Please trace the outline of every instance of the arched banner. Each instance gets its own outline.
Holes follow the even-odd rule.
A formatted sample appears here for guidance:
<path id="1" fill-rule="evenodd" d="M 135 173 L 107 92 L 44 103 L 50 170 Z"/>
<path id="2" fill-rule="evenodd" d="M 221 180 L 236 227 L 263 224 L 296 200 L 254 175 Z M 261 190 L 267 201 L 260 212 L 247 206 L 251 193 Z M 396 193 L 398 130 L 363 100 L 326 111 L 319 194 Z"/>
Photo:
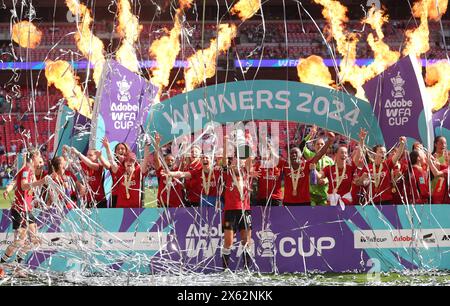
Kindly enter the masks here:
<path id="1" fill-rule="evenodd" d="M 161 103 L 153 105 L 150 111 L 146 126 L 146 130 L 151 133 L 155 131 L 159 133 L 162 139 L 161 144 L 166 144 L 181 136 L 197 132 L 212 122 L 222 124 L 233 122 L 253 120 L 285 120 L 318 126 L 347 136 L 353 139 L 357 139 L 360 128 L 368 130 L 367 144 L 371 146 L 380 143 L 384 143 L 381 131 L 369 103 L 355 97 L 333 89 L 297 82 L 273 80 L 257 80 L 255 81 L 240 81 L 209 86 L 178 95 Z"/>

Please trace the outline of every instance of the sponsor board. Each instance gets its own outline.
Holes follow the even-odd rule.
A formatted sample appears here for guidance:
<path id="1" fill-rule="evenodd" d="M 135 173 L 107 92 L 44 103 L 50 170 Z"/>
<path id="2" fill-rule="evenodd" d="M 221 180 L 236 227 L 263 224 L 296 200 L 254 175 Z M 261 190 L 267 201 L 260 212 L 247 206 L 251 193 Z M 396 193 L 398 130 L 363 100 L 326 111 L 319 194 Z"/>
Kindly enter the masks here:
<path id="1" fill-rule="evenodd" d="M 433 229 L 405 229 L 397 230 L 399 229 L 389 230 L 364 230 L 354 231 L 354 247 L 357 249 L 382 248 L 421 248 L 444 247 L 450 247 L 450 229 L 441 229 L 435 228 Z"/>
<path id="2" fill-rule="evenodd" d="M 72 251 L 79 250 L 125 251 L 129 250 L 136 251 L 159 251 L 165 249 L 167 242 L 167 234 L 160 232 L 95 232 L 91 233 L 87 232 L 78 233 L 74 232 L 71 233 L 65 232 L 59 233 L 40 233 L 39 236 L 41 243 L 38 250 L 47 251 L 60 251 L 65 250 Z M 10 233 L 0 233 L 0 249 L 5 250 L 13 241 L 14 235 Z"/>

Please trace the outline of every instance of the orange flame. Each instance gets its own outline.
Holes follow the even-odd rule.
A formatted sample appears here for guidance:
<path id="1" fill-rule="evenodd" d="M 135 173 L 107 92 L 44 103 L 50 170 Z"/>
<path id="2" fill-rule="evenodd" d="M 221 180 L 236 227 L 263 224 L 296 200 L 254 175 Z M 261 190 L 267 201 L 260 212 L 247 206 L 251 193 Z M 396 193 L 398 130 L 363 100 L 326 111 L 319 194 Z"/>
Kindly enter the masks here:
<path id="1" fill-rule="evenodd" d="M 363 22 L 370 25 L 375 31 L 377 35 L 376 39 L 371 32 L 368 36 L 367 40 L 369 45 L 374 53 L 374 62 L 367 67 L 372 73 L 369 79 L 382 72 L 387 68 L 396 62 L 397 62 L 400 57 L 400 52 L 390 50 L 390 47 L 383 41 L 384 35 L 382 31 L 382 25 L 388 21 L 388 16 L 384 14 L 384 11 L 380 9 L 370 8 L 368 16 Z M 363 81 L 367 81 L 367 79 Z"/>
<path id="2" fill-rule="evenodd" d="M 189 91 L 193 89 L 203 81 L 215 75 L 216 65 L 217 58 L 220 52 L 225 52 L 230 48 L 232 39 L 237 35 L 237 27 L 233 24 L 220 24 L 217 39 L 211 39 L 209 48 L 197 51 L 195 54 L 188 59 L 188 67 L 185 71 L 186 91 Z"/>
<path id="3" fill-rule="evenodd" d="M 363 83 L 361 78 L 363 75 L 368 73 L 356 64 L 356 49 L 359 38 L 353 33 L 346 33 L 345 28 L 345 24 L 348 20 L 347 13 L 347 8 L 337 1 L 333 0 L 314 0 L 314 2 L 323 6 L 322 14 L 328 22 L 330 28 L 329 29 L 330 38 L 333 37 L 336 42 L 338 52 L 343 56 L 340 66 L 340 72 L 339 77 L 342 82 L 349 82 L 357 91 L 356 97 L 364 98 L 364 92 L 362 88 Z"/>
<path id="4" fill-rule="evenodd" d="M 259 9 L 261 4 L 261 0 L 240 0 L 232 7 L 231 12 L 233 15 L 238 14 L 239 18 L 244 21 L 254 16 Z"/>
<path id="5" fill-rule="evenodd" d="M 66 4 L 72 14 L 80 16 L 81 21 L 81 25 L 78 24 L 78 30 L 74 35 L 76 42 L 78 48 L 89 61 L 95 65 L 93 71 L 93 78 L 97 86 L 100 80 L 101 75 L 105 61 L 103 42 L 91 32 L 90 27 L 93 20 L 87 7 L 83 4 L 79 4 L 77 0 L 66 0 Z"/>
<path id="6" fill-rule="evenodd" d="M 438 21 L 441 17 L 446 12 L 448 4 L 448 0 L 425 0 L 425 1 L 420 2 L 416 2 L 413 7 L 413 13 L 414 17 L 418 18 L 421 17 L 421 10 L 425 7 L 426 7 L 428 12 L 429 18 L 431 20 Z"/>
<path id="7" fill-rule="evenodd" d="M 297 70 L 298 76 L 301 82 L 307 83 L 320 86 L 331 87 L 334 83 L 331 76 L 330 72 L 320 56 L 312 55 L 307 58 L 301 60 L 297 66 Z"/>
<path id="8" fill-rule="evenodd" d="M 81 114 L 91 119 L 92 112 L 91 107 L 95 101 L 85 96 L 80 85 L 78 83 L 78 77 L 76 77 L 72 66 L 66 61 L 59 60 L 55 61 L 47 60 L 45 63 L 45 75 L 48 81 L 48 86 L 54 85 L 60 90 L 67 101 L 70 108 L 76 110 Z"/>
<path id="9" fill-rule="evenodd" d="M 116 53 L 116 58 L 122 65 L 128 69 L 133 72 L 139 72 L 139 63 L 137 58 L 136 51 L 134 45 L 138 39 L 143 26 L 139 24 L 138 18 L 132 14 L 130 2 L 127 0 L 119 0 L 118 7 L 119 13 L 118 18 L 119 24 L 117 28 L 120 37 L 122 38 L 121 45 Z"/>
<path id="10" fill-rule="evenodd" d="M 420 25 L 415 29 L 407 30 L 405 34 L 406 36 L 406 45 L 403 51 L 403 55 L 407 55 L 412 54 L 418 58 L 421 54 L 426 53 L 429 49 L 429 38 L 428 15 L 428 8 L 427 10 L 429 0 L 422 0 L 415 3 L 413 7 L 413 15 L 420 15 Z"/>
<path id="11" fill-rule="evenodd" d="M 192 4 L 193 0 L 181 0 L 179 1 L 180 7 L 181 9 L 190 8 Z"/>
<path id="12" fill-rule="evenodd" d="M 170 72 L 174 65 L 178 54 L 180 50 L 180 42 L 179 38 L 181 31 L 181 24 L 180 19 L 181 13 L 181 9 L 177 9 L 175 17 L 175 21 L 173 29 L 170 32 L 168 36 L 164 36 L 152 43 L 149 51 L 150 55 L 156 58 L 157 67 L 153 68 L 151 81 L 154 85 L 159 87 L 159 90 L 154 102 L 158 102 L 162 92 L 163 88 L 169 84 Z"/>
<path id="13" fill-rule="evenodd" d="M 429 98 L 433 105 L 433 111 L 437 111 L 446 105 L 449 97 L 450 85 L 450 63 L 447 61 L 440 61 L 433 64 L 427 66 L 425 80 L 427 85 L 426 90 L 428 94 Z"/>
<path id="14" fill-rule="evenodd" d="M 33 49 L 37 47 L 40 43 L 42 35 L 42 32 L 32 23 L 28 21 L 22 21 L 13 25 L 12 34 L 12 39 L 23 48 L 29 48 Z"/>

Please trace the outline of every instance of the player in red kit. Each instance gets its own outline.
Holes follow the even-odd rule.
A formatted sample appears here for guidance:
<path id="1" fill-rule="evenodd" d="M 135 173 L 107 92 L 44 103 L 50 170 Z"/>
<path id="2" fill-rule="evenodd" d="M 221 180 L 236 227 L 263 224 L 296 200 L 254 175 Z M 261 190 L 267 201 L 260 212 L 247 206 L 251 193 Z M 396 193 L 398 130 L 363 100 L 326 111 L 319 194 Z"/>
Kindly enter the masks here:
<path id="1" fill-rule="evenodd" d="M 218 187 L 221 176 L 221 172 L 220 169 L 216 169 L 213 164 L 212 158 L 204 154 L 201 159 L 202 163 L 202 168 L 189 171 L 162 171 L 161 174 L 174 180 L 178 180 L 184 178 L 191 180 L 191 189 L 189 190 L 188 197 L 192 207 L 205 206 L 216 207 L 220 207 L 220 200 Z"/>
<path id="2" fill-rule="evenodd" d="M 142 184 L 144 177 L 148 174 L 149 156 L 150 154 L 148 145 L 145 145 L 144 150 L 144 158 L 140 165 L 137 161 L 136 155 L 132 152 L 128 152 L 124 159 L 123 167 L 121 166 L 118 171 L 122 174 L 118 189 L 117 208 L 138 208 L 142 207 L 142 196 L 143 192 Z"/>
<path id="3" fill-rule="evenodd" d="M 353 155 L 352 161 L 349 165 L 347 162 L 349 158 L 347 146 L 339 146 L 335 155 L 335 164 L 331 166 L 327 166 L 318 174 L 318 178 L 326 177 L 328 180 L 328 195 L 327 199 L 328 205 L 335 206 L 339 204 L 344 205 L 349 205 L 354 204 L 354 202 L 351 191 L 354 174 L 360 162 L 361 155 L 361 151 L 367 132 L 363 129 L 361 129 L 359 134 L 360 144 L 359 148 L 356 148 L 357 152 Z"/>
<path id="4" fill-rule="evenodd" d="M 164 173 L 171 171 L 176 171 L 179 169 L 175 165 L 175 158 L 172 154 L 167 154 L 164 158 L 164 162 L 162 162 L 160 154 L 160 135 L 156 133 L 155 135 L 154 146 L 155 149 L 154 154 L 154 160 L 158 184 L 157 203 L 158 207 L 168 207 L 175 208 L 183 206 L 183 185 L 180 180 L 167 175 Z"/>
<path id="5" fill-rule="evenodd" d="M 191 179 L 191 177 L 186 177 L 184 183 L 185 191 L 187 196 L 187 200 L 186 207 L 198 207 L 200 203 L 200 196 L 198 192 L 199 190 L 196 179 Z M 201 171 L 202 167 L 201 154 L 201 148 L 197 145 L 193 145 L 191 149 L 191 153 L 190 157 L 186 158 L 183 163 L 182 167 L 183 171 L 196 172 Z"/>
<path id="6" fill-rule="evenodd" d="M 85 156 L 79 152 L 76 148 L 71 148 L 71 152 L 77 156 L 81 161 L 81 165 L 88 187 L 86 191 L 87 207 L 107 208 L 107 203 L 103 183 L 104 185 L 104 169 L 103 164 L 106 162 L 97 162 L 101 158 L 101 152 L 99 151 L 90 149 L 87 153 L 87 156 Z"/>
<path id="7" fill-rule="evenodd" d="M 310 205 L 309 178 L 310 169 L 311 164 L 315 164 L 328 150 L 328 149 L 334 141 L 335 137 L 334 133 L 328 131 L 327 136 L 327 142 L 312 159 L 308 160 L 302 157 L 302 153 L 299 148 L 295 147 L 290 150 L 290 162 L 284 166 L 283 170 L 284 176 L 284 193 L 283 206 L 301 206 Z"/>
<path id="8" fill-rule="evenodd" d="M 0 260 L 0 264 L 5 264 L 17 251 L 16 259 L 19 264 L 23 261 L 28 251 L 35 247 L 39 246 L 40 242 L 37 229 L 35 217 L 33 215 L 33 208 L 32 204 L 33 196 L 33 189 L 37 187 L 41 186 L 45 183 L 46 177 L 37 181 L 34 174 L 36 169 L 43 165 L 43 161 L 39 150 L 30 149 L 25 158 L 26 164 L 16 175 L 15 198 L 12 204 L 10 211 L 14 233 L 14 240 L 7 248 Z M 25 272 L 18 270 L 18 276 L 26 276 Z"/>
<path id="9" fill-rule="evenodd" d="M 270 142 L 267 142 L 267 150 L 263 151 L 266 154 L 263 154 L 260 161 L 255 164 L 254 170 L 258 175 L 258 188 L 256 205 L 265 206 L 281 206 L 283 201 L 283 193 L 281 183 L 281 178 L 282 170 L 285 164 L 284 160 L 281 160 L 274 150 Z"/>
<path id="10" fill-rule="evenodd" d="M 60 202 L 64 202 L 66 207 L 69 209 L 73 209 L 77 207 L 77 201 L 78 195 L 84 196 L 85 192 L 85 187 L 81 184 L 77 178 L 71 171 L 67 170 L 67 164 L 66 159 L 62 156 L 54 157 L 51 161 L 51 168 L 49 173 L 52 179 L 56 186 L 50 186 L 50 196 L 48 199 L 48 205 L 54 205 Z"/>
<path id="11" fill-rule="evenodd" d="M 375 155 L 373 163 L 369 163 L 367 167 L 365 168 L 362 176 L 358 180 L 359 184 L 363 184 L 367 187 L 365 201 L 375 204 L 390 204 L 393 200 L 391 171 L 402 155 L 404 151 L 406 141 L 406 137 L 403 136 L 399 138 L 399 146 L 395 155 L 390 159 L 386 160 L 386 148 L 381 145 L 376 145 L 372 150 Z"/>
<path id="12" fill-rule="evenodd" d="M 102 139 L 102 143 L 106 150 L 108 161 L 106 162 L 102 159 L 99 161 L 102 162 L 104 167 L 110 171 L 111 176 L 112 180 L 111 195 L 111 207 L 115 208 L 117 204 L 118 192 L 122 177 L 122 173 L 119 172 L 119 166 L 123 165 L 124 160 L 126 155 L 131 151 L 127 143 L 119 143 L 115 146 L 114 151 L 114 155 L 112 154 L 109 142 L 106 137 Z"/>
<path id="13" fill-rule="evenodd" d="M 243 263 L 246 268 L 250 265 L 251 261 L 250 248 L 252 224 L 250 202 L 251 177 L 252 161 L 251 157 L 241 156 L 237 152 L 230 165 L 228 164 L 227 151 L 227 147 L 228 137 L 224 137 L 224 142 L 223 146 L 224 150 L 222 163 L 223 167 L 224 201 L 224 214 L 223 218 L 224 240 L 222 252 L 223 268 L 226 269 L 229 267 L 229 261 L 235 232 L 239 231 L 241 239 L 241 244 L 243 251 Z"/>
<path id="14" fill-rule="evenodd" d="M 410 154 L 410 160 L 411 166 L 409 178 L 407 181 L 407 186 L 409 186 L 408 194 L 410 197 L 408 202 L 411 203 L 424 204 L 429 202 L 430 195 L 429 190 L 429 185 L 428 172 L 424 171 L 422 163 L 426 162 L 426 160 L 423 160 L 419 151 L 413 150 Z"/>

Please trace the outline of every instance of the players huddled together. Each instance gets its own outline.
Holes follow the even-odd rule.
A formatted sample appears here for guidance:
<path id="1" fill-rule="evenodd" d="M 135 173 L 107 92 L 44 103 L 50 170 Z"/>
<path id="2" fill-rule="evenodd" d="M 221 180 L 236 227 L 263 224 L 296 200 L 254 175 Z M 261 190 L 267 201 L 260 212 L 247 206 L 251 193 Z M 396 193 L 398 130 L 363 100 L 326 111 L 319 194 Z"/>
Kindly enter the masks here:
<path id="1" fill-rule="evenodd" d="M 191 146 L 189 156 L 176 156 L 162 153 L 160 136 L 156 134 L 151 141 L 145 145 L 143 160 L 139 162 L 127 143 L 118 143 L 113 150 L 107 138 L 101 140 L 106 153 L 106 159 L 99 150 L 88 150 L 86 156 L 74 148 L 63 146 L 62 155 L 51 159 L 48 174 L 44 169 L 44 164 L 40 151 L 33 149 L 28 151 L 24 165 L 3 194 L 5 198 L 15 188 L 15 194 L 11 209 L 11 217 L 15 234 L 14 242 L 7 249 L 0 263 L 5 263 L 16 251 L 18 262 L 30 247 L 39 243 L 33 210 L 37 206 L 44 208 L 60 205 L 65 209 L 88 208 L 143 208 L 144 180 L 154 167 L 158 183 L 157 206 L 163 208 L 194 207 L 214 207 L 223 211 L 224 242 L 222 252 L 224 268 L 228 267 L 228 263 L 235 232 L 240 231 L 244 262 L 248 263 L 250 257 L 246 249 L 251 236 L 251 206 L 280 206 L 284 207 L 326 205 L 334 206 L 363 205 L 449 203 L 449 158 L 445 136 L 435 137 L 433 153 L 427 152 L 420 142 L 415 142 L 410 152 L 406 152 L 406 137 L 400 137 L 397 145 L 389 151 L 382 144 L 369 148 L 365 145 L 366 131 L 360 130 L 358 143 L 336 145 L 334 132 L 325 132 L 317 138 L 317 127 L 313 126 L 307 136 L 298 144 L 288 148 L 288 159 L 281 158 L 273 147 L 270 138 L 264 141 L 261 157 L 256 157 L 255 146 L 247 142 L 236 146 L 236 141 L 227 136 L 223 137 L 223 147 L 212 152 L 203 152 L 200 145 Z M 112 182 L 109 207 L 105 187 L 105 177 L 110 177 Z"/>

